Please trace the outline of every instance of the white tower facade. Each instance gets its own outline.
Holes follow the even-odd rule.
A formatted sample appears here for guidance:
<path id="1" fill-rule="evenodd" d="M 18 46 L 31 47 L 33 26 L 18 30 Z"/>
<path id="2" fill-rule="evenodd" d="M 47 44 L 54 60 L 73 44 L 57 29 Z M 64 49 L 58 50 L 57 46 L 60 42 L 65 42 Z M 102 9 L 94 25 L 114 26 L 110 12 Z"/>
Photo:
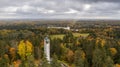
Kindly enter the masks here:
<path id="1" fill-rule="evenodd" d="M 50 62 L 50 39 L 47 37 L 45 37 L 44 40 L 44 52 L 46 56 L 47 61 Z"/>

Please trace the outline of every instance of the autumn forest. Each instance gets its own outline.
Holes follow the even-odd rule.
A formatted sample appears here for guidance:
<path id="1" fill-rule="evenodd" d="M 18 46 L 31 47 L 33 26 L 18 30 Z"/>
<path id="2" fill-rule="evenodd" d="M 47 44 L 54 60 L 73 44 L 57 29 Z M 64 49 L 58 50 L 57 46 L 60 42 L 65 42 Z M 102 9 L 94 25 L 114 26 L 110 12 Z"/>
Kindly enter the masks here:
<path id="1" fill-rule="evenodd" d="M 28 21 L 24 20 L 26 21 L 1 21 L 0 24 L 0 67 L 120 67 L 120 21 L 101 21 L 103 20 L 97 21 L 82 21 L 76 20 L 78 21 L 70 20 L 66 20 L 62 21 L 54 20 L 46 21 L 42 20 L 36 21 Z M 44 53 L 44 39 L 47 35 L 48 36 L 50 40 L 50 55 L 51 59 L 50 63 L 47 61 L 46 56 Z M 70 30 L 59 28 L 47 28 L 50 27 L 70 27 Z"/>

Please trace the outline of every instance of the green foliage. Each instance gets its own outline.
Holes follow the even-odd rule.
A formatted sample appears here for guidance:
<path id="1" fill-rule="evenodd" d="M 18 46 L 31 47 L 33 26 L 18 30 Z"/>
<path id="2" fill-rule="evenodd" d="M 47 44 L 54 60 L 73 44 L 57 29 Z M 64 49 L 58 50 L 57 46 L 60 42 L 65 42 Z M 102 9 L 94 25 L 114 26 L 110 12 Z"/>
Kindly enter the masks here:
<path id="1" fill-rule="evenodd" d="M 61 48 L 62 43 L 61 39 L 57 39 L 59 38 L 51 40 L 50 50 L 51 54 L 51 55 L 56 54 L 59 59 L 62 54 L 62 46 Z"/>
<path id="2" fill-rule="evenodd" d="M 6 45 L 5 41 L 1 40 L 0 41 L 0 56 L 3 56 L 5 53 L 5 49 Z"/>
<path id="3" fill-rule="evenodd" d="M 76 49 L 75 56 L 75 60 L 74 61 L 75 67 L 88 67 L 88 64 L 87 64 L 84 51 L 80 49 L 78 49 L 77 51 Z"/>
<path id="4" fill-rule="evenodd" d="M 114 63 L 111 57 L 109 56 L 107 56 L 105 62 L 104 67 L 114 67 Z"/>
<path id="5" fill-rule="evenodd" d="M 105 48 L 96 47 L 93 53 L 93 61 L 92 59 L 93 65 L 95 67 L 114 67 L 114 63 L 110 56 L 107 55 Z"/>
<path id="6" fill-rule="evenodd" d="M 83 34 L 81 34 L 80 35 L 80 31 L 76 33 L 77 32 L 74 32 L 62 29 L 48 29 L 44 27 L 32 27 L 35 25 L 29 25 L 27 26 L 23 24 L 22 25 L 16 24 L 15 28 L 16 26 L 20 26 L 15 29 L 13 28 L 15 27 L 6 27 L 11 30 L 9 30 L 3 29 L 5 30 L 0 30 L 0 67 L 8 67 L 13 65 L 13 62 L 16 62 L 16 64 L 20 64 L 16 61 L 20 59 L 21 63 L 20 67 L 34 67 L 35 64 L 39 65 L 37 66 L 40 67 L 61 67 L 61 65 L 64 65 L 72 67 L 114 67 L 115 64 L 120 64 L 120 37 L 119 30 L 114 29 L 102 28 L 89 28 L 80 29 Z M 50 45 L 50 49 L 51 57 L 52 59 L 50 63 L 45 59 L 47 58 L 43 55 L 44 53 L 44 36 L 47 34 L 49 34 L 51 38 Z M 9 52 L 10 48 L 14 48 L 15 49 L 14 53 L 13 51 Z M 16 58 L 18 55 L 18 57 L 20 56 L 22 58 Z M 83 33 L 91 33 L 89 34 L 85 34 Z M 10 53 L 13 52 L 13 54 Z M 18 53 L 18 54 L 16 53 L 17 51 Z M 7 56 L 4 56 L 5 55 Z M 36 62 L 37 61 L 39 62 Z"/>
<path id="7" fill-rule="evenodd" d="M 54 54 L 50 63 L 51 65 L 51 67 L 61 67 L 61 65 L 59 61 L 58 60 L 57 56 Z"/>
<path id="8" fill-rule="evenodd" d="M 9 67 L 9 59 L 7 55 L 6 54 L 2 57 L 0 57 L 0 67 Z"/>
<path id="9" fill-rule="evenodd" d="M 44 55 L 41 62 L 41 67 L 50 67 L 50 62 L 48 62 L 45 55 Z"/>
<path id="10" fill-rule="evenodd" d="M 73 40 L 74 38 L 72 33 L 70 32 L 66 34 L 63 38 L 64 43 L 69 43 L 73 42 Z"/>

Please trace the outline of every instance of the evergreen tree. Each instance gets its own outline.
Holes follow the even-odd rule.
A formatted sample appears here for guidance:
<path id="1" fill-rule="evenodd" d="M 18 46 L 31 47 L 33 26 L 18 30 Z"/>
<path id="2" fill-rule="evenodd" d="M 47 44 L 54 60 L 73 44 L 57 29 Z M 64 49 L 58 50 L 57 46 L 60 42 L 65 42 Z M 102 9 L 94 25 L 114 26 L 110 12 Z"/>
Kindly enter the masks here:
<path id="1" fill-rule="evenodd" d="M 53 58 L 50 64 L 51 64 L 51 67 L 61 67 L 61 66 L 56 55 L 54 53 Z"/>
<path id="2" fill-rule="evenodd" d="M 93 63 L 93 67 L 114 67 L 114 63 L 110 56 L 108 56 L 104 47 L 96 47 L 96 48 L 93 53 L 93 57 L 92 61 Z"/>
<path id="3" fill-rule="evenodd" d="M 9 67 L 9 59 L 7 54 L 6 54 L 2 57 L 0 57 L 0 67 Z"/>
<path id="4" fill-rule="evenodd" d="M 108 56 L 105 61 L 105 65 L 104 63 L 105 66 L 103 67 L 114 67 L 114 63 L 110 56 Z"/>
<path id="5" fill-rule="evenodd" d="M 88 66 L 85 55 L 84 51 L 80 49 L 78 49 L 77 51 L 76 49 L 74 61 L 75 67 L 88 67 Z"/>
<path id="6" fill-rule="evenodd" d="M 93 67 L 104 67 L 104 62 L 106 58 L 106 53 L 99 48 L 96 48 L 93 53 L 93 60 L 92 58 Z"/>
<path id="7" fill-rule="evenodd" d="M 50 64 L 47 60 L 46 55 L 43 55 L 42 62 L 41 60 L 42 64 L 41 62 L 41 67 L 50 67 Z"/>

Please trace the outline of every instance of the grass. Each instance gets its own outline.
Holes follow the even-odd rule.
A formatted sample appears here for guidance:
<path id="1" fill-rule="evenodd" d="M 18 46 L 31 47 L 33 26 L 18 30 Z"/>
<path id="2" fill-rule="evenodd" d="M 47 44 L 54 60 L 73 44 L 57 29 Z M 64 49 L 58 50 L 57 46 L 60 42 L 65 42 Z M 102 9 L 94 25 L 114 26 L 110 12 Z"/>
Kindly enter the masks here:
<path id="1" fill-rule="evenodd" d="M 81 33 L 83 34 L 79 33 L 73 33 L 74 37 L 80 37 L 78 36 L 86 37 L 90 34 L 88 33 Z"/>
<path id="2" fill-rule="evenodd" d="M 88 33 L 81 33 L 83 34 L 79 33 L 73 33 L 73 36 L 76 37 L 83 36 L 81 37 L 86 37 L 90 34 Z M 51 39 L 57 38 L 64 39 L 62 38 L 66 35 L 62 34 L 57 34 L 59 35 L 55 34 L 57 35 L 53 35 L 49 36 L 51 37 Z"/>
<path id="3" fill-rule="evenodd" d="M 62 34 L 57 34 L 59 35 L 51 35 L 50 38 L 52 39 L 57 38 L 64 39 L 62 38 L 66 35 Z"/>

